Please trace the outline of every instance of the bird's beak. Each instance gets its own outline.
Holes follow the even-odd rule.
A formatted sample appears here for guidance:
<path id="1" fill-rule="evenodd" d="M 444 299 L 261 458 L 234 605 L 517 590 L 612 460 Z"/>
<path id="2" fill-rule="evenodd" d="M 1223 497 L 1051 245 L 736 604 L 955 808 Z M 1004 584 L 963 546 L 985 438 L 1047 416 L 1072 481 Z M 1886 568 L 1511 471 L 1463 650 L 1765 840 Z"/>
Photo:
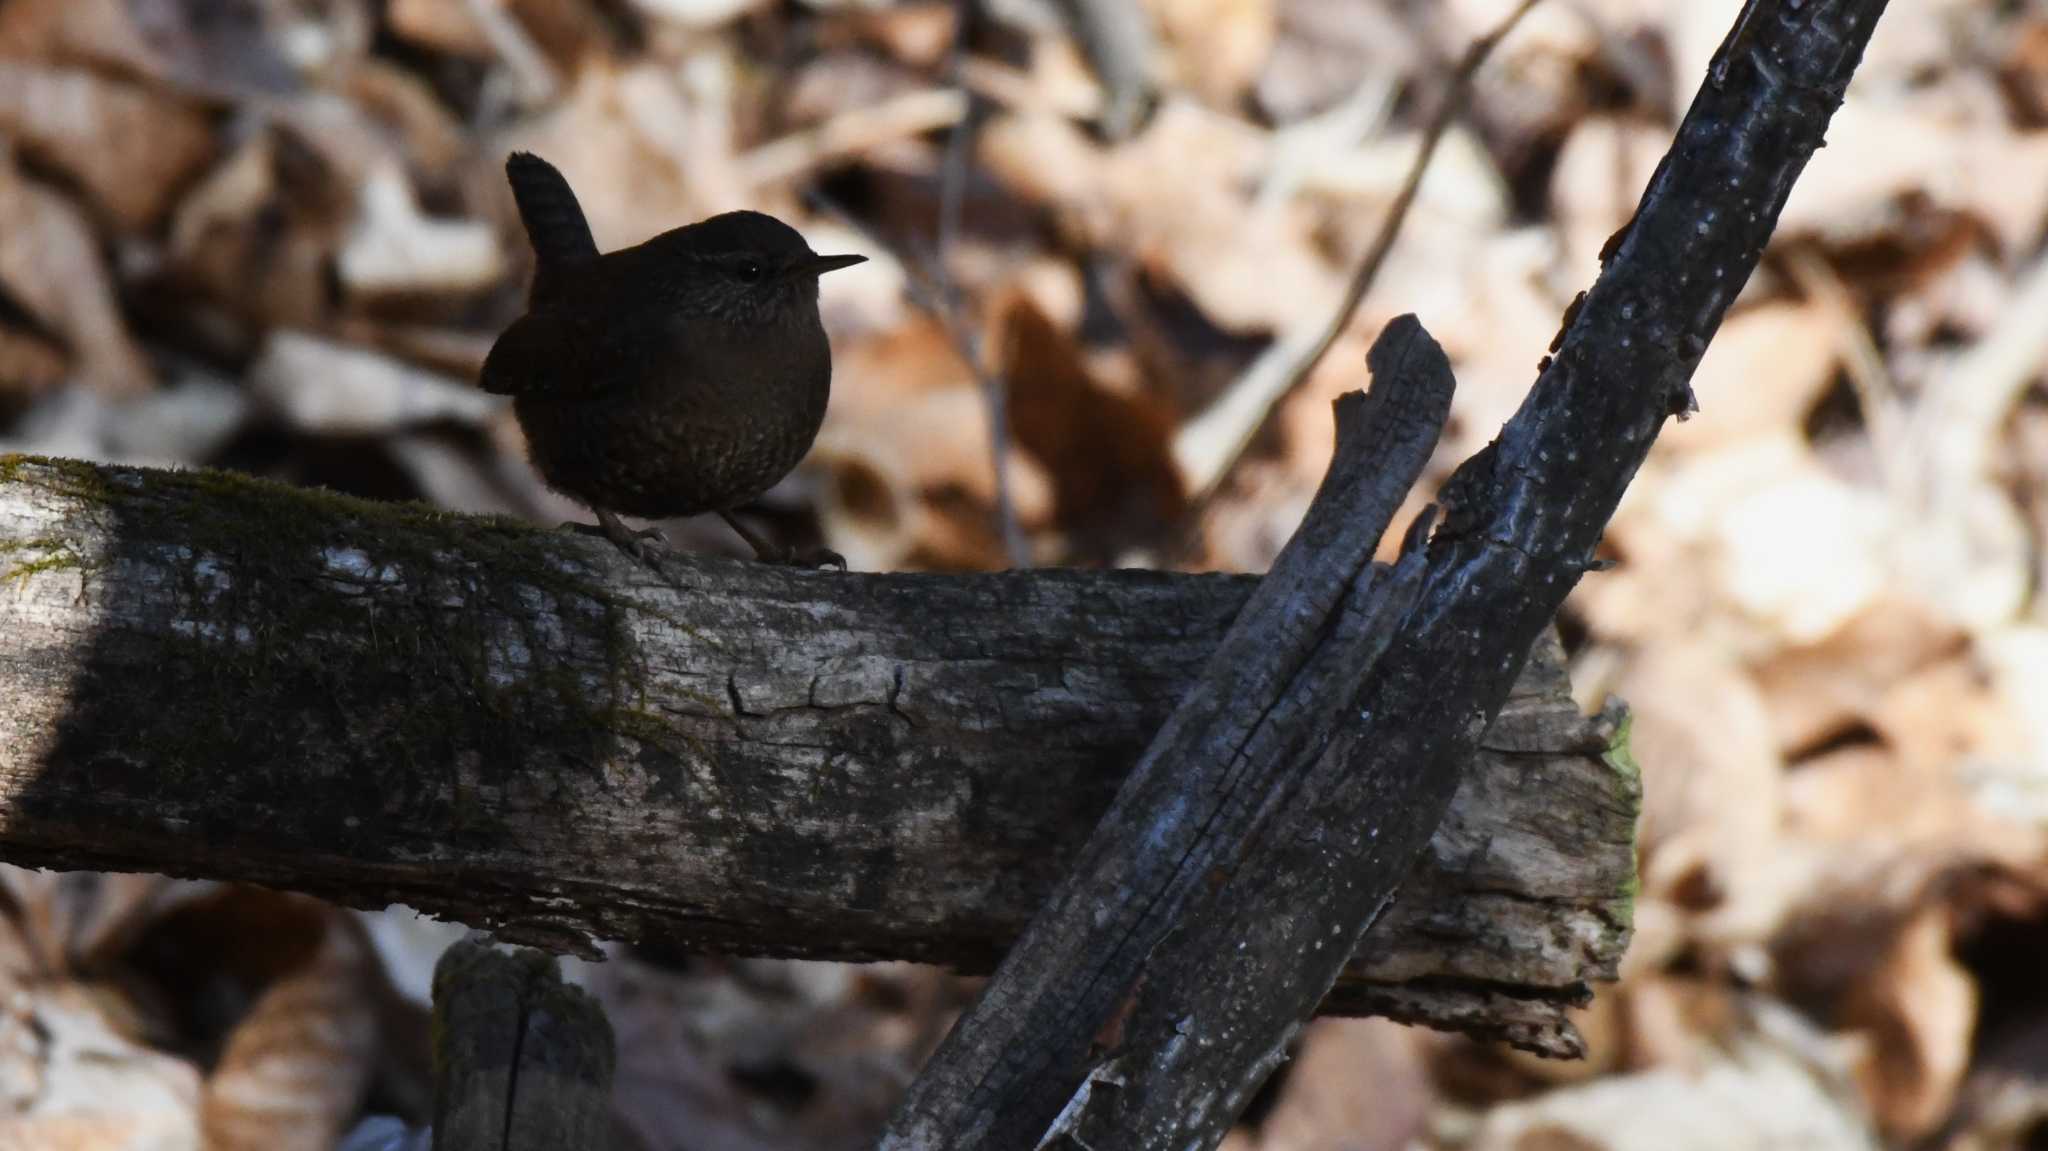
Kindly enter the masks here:
<path id="1" fill-rule="evenodd" d="M 842 255 L 823 255 L 813 256 L 807 261 L 798 265 L 796 269 L 802 275 L 815 276 L 865 262 L 868 258 L 862 255 L 844 254 Z"/>

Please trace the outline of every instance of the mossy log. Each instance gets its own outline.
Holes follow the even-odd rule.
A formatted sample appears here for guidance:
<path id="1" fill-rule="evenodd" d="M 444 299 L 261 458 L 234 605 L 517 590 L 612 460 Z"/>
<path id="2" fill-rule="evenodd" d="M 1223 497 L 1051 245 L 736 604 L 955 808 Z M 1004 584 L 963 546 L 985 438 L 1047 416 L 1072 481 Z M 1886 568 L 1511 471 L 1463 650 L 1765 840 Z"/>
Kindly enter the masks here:
<path id="1" fill-rule="evenodd" d="M 678 556 L 657 576 L 600 541 L 514 522 L 364 501 L 208 471 L 172 472 L 0 457 L 0 859 L 36 867 L 159 872 L 270 884 L 365 907 L 401 902 L 523 942 L 590 955 L 595 939 L 651 940 L 731 953 L 927 961 L 986 970 L 1032 914 L 1246 599 L 1254 579 L 1137 572 L 1036 571 L 983 575 L 850 574 Z M 1570 702 L 1553 639 L 1537 648 L 1415 875 L 1371 931 L 1324 1010 L 1379 1013 L 1567 1055 L 1577 1047 L 1563 1012 L 1614 973 L 1629 927 L 1638 785 L 1611 719 L 1583 719 Z"/>

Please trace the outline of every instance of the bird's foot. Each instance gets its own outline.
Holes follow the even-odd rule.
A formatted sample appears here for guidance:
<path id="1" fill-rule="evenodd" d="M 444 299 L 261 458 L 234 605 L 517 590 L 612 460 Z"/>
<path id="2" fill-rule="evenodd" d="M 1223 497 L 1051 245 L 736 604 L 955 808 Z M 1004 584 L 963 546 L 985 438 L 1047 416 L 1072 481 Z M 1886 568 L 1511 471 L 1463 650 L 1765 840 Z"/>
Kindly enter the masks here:
<path id="1" fill-rule="evenodd" d="M 775 545 L 747 527 L 729 512 L 719 512 L 720 516 L 755 551 L 757 560 L 764 563 L 815 568 L 836 566 L 843 571 L 847 570 L 847 562 L 838 552 L 822 547 L 798 549 Z"/>
<path id="2" fill-rule="evenodd" d="M 835 551 L 824 547 L 800 549 L 782 549 L 778 555 L 760 557 L 765 562 L 816 568 L 835 567 L 842 571 L 849 570 L 845 558 Z"/>
<path id="3" fill-rule="evenodd" d="M 650 527 L 637 530 L 628 527 L 616 516 L 606 511 L 597 510 L 598 521 L 595 525 L 577 522 L 564 523 L 563 527 L 587 534 L 601 535 L 638 562 L 658 570 L 658 558 L 667 551 L 665 538 L 658 528 Z"/>
<path id="4" fill-rule="evenodd" d="M 756 547 L 756 558 L 758 562 L 776 565 L 813 568 L 836 567 L 842 571 L 848 570 L 845 558 L 835 551 L 823 547 L 797 548 L 764 545 Z"/>

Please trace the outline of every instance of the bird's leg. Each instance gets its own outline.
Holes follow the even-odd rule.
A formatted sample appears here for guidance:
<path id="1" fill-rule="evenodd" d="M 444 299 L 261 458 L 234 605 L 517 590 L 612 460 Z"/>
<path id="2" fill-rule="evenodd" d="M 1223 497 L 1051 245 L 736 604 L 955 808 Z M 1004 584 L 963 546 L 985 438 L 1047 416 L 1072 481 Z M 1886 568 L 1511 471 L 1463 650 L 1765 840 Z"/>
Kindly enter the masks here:
<path id="1" fill-rule="evenodd" d="M 717 513 L 755 552 L 758 560 L 767 563 L 813 567 L 836 566 L 846 571 L 846 560 L 833 550 L 822 548 L 797 550 L 776 546 L 746 526 L 730 512 L 722 510 Z"/>
<path id="2" fill-rule="evenodd" d="M 600 508 L 593 508 L 598 520 L 597 526 L 572 522 L 562 526 L 586 533 L 602 535 L 631 557 L 650 566 L 655 566 L 655 555 L 662 547 L 663 536 L 658 528 L 652 527 L 636 530 L 629 528 L 615 514 Z"/>

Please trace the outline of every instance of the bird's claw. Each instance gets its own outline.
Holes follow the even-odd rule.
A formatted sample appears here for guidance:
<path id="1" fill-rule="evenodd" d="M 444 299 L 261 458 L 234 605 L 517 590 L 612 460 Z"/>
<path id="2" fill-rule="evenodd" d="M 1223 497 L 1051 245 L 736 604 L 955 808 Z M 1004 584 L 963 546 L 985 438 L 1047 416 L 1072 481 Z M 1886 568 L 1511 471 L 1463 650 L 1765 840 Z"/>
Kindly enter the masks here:
<path id="1" fill-rule="evenodd" d="M 749 528 L 731 512 L 721 511 L 720 516 L 754 551 L 758 561 L 769 564 L 817 568 L 835 566 L 844 571 L 849 569 L 845 559 L 835 551 L 821 547 L 797 549 L 773 544 L 763 536 Z"/>
<path id="2" fill-rule="evenodd" d="M 776 561 L 790 565 L 817 568 L 836 567 L 843 572 L 848 570 L 848 565 L 843 556 L 831 549 L 822 547 L 790 550 Z"/>
<path id="3" fill-rule="evenodd" d="M 666 539 L 658 528 L 631 529 L 615 516 L 600 512 L 597 525 L 571 521 L 561 526 L 586 534 L 602 536 L 636 561 L 658 570 L 658 558 L 667 551 Z"/>
<path id="4" fill-rule="evenodd" d="M 836 567 L 842 571 L 848 570 L 845 558 L 835 551 L 822 547 L 799 548 L 768 545 L 756 549 L 757 562 L 779 566 L 815 568 Z"/>

